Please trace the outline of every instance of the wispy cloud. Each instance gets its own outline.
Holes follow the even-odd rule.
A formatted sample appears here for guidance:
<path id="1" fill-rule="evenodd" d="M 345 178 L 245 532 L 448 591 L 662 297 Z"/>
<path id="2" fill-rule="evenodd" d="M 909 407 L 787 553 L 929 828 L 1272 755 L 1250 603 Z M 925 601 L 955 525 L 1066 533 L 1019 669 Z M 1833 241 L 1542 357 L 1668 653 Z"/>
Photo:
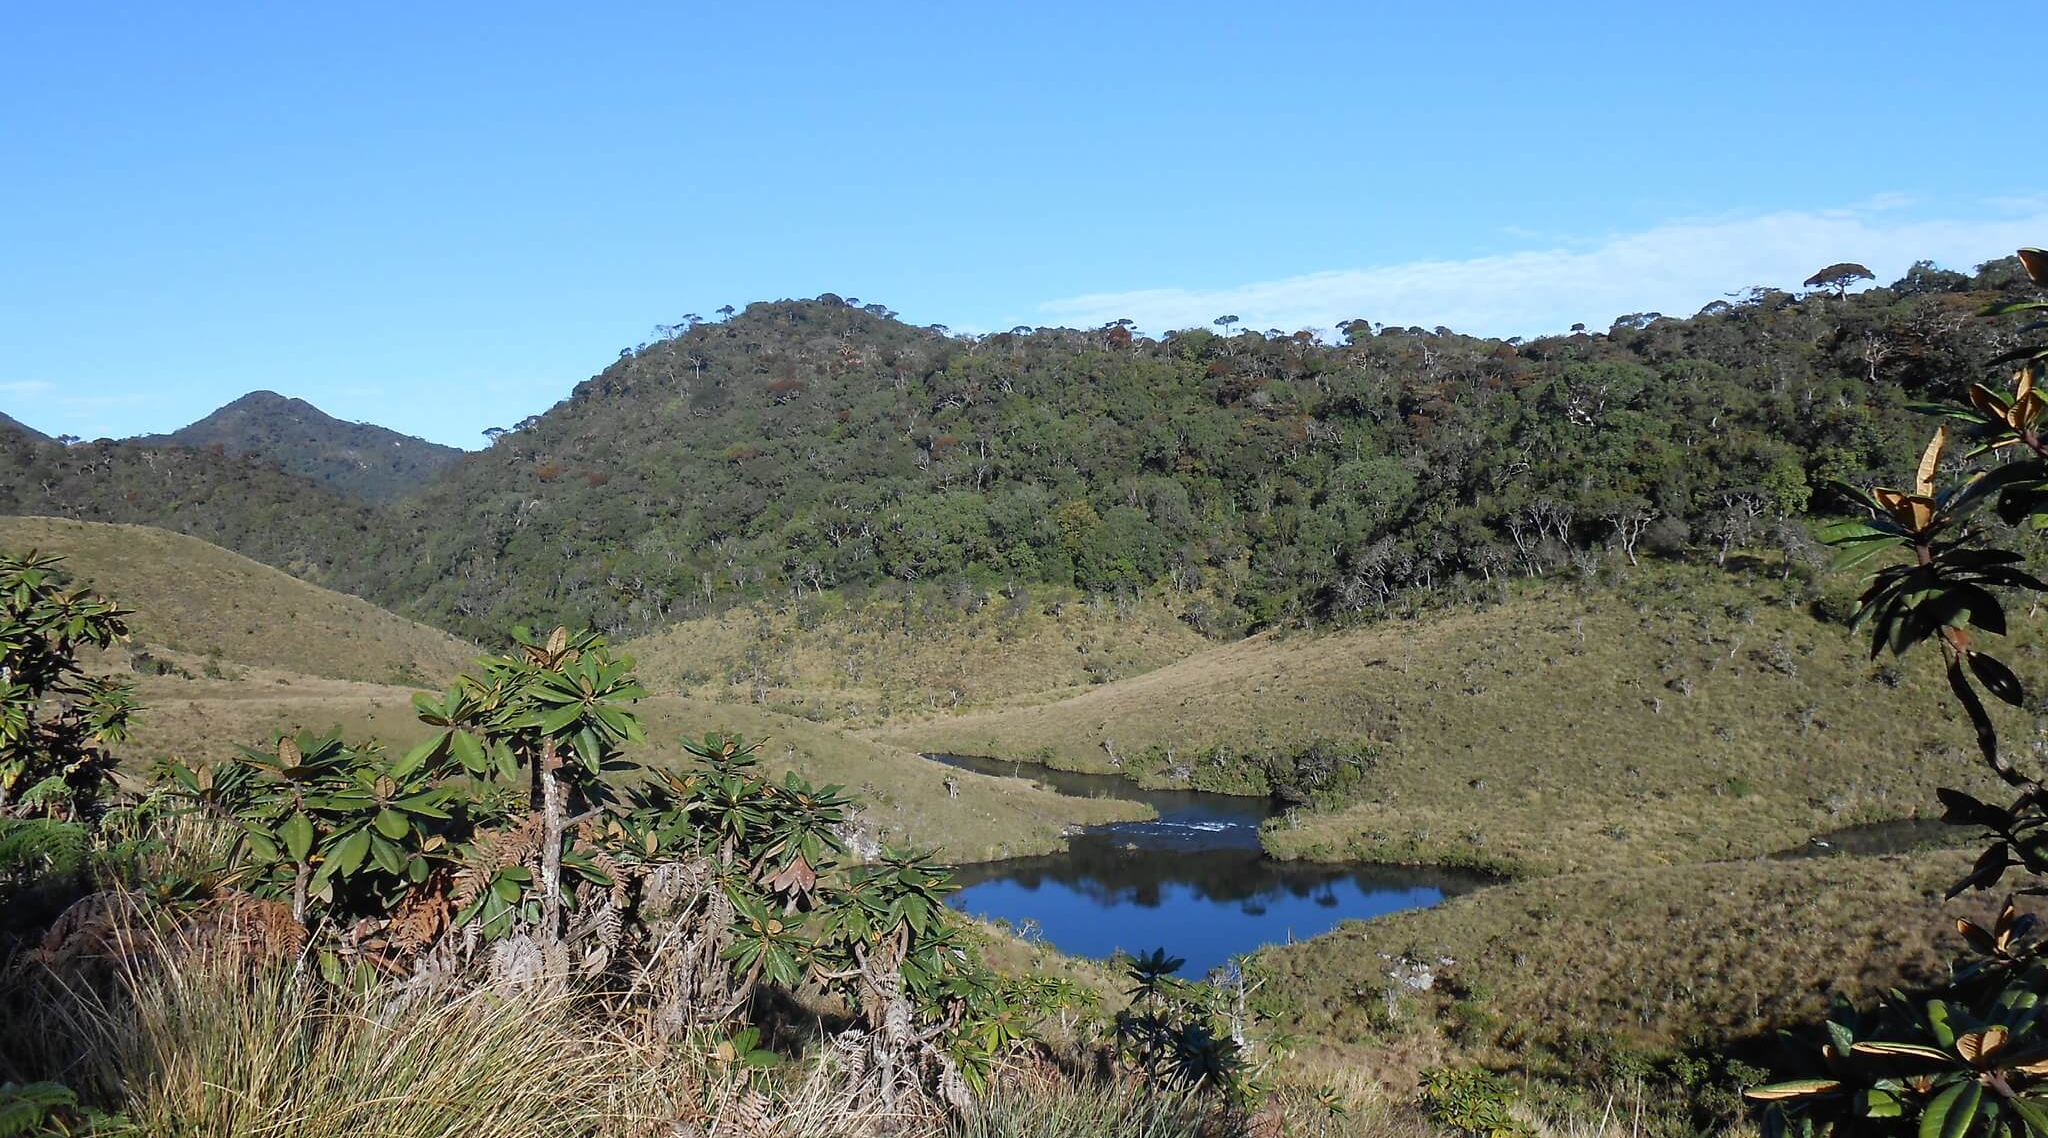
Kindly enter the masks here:
<path id="1" fill-rule="evenodd" d="M 1965 270 L 2024 245 L 2048 242 L 2048 199 L 2004 199 L 1983 204 L 1978 217 L 1916 217 L 1904 195 L 1881 194 L 1840 209 L 1682 220 L 1634 233 L 1481 257 L 1331 270 L 1207 291 L 1166 287 L 1084 295 L 1047 302 L 1040 309 L 1051 322 L 1085 327 L 1127 317 L 1147 332 L 1206 325 L 1221 314 L 1237 315 L 1249 328 L 1328 329 L 1356 317 L 1393 325 L 1449 326 L 1463 332 L 1504 337 L 1562 331 L 1577 321 L 1603 328 L 1620 314 L 1653 311 L 1682 316 L 1726 295 L 1757 285 L 1794 287 L 1822 265 L 1852 260 L 1870 266 L 1881 282 L 1898 278 L 1917 259 Z"/>

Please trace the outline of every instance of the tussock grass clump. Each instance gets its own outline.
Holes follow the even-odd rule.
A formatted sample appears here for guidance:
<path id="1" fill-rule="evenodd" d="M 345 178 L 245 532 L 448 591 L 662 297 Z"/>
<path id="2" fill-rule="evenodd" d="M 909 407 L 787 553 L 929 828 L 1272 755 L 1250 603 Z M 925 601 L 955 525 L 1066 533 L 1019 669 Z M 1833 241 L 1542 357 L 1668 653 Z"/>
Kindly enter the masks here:
<path id="1" fill-rule="evenodd" d="M 158 941 L 97 978 L 18 967 L 7 980 L 0 1009 L 0 1081 L 42 1077 L 70 1086 L 82 1100 L 120 1114 L 109 1134 L 128 1138 L 413 1138 L 643 1138 L 711 1134 L 756 1138 L 820 1138 L 882 1134 L 936 1138 L 944 1123 L 926 1114 L 891 1111 L 858 1096 L 827 1051 L 766 1074 L 718 1058 L 717 1040 L 695 1037 L 670 1047 L 639 1042 L 601 1016 L 601 1003 L 567 995 L 502 996 L 480 991 L 449 999 L 400 1001 L 388 986 L 345 990 L 318 984 L 286 964 Z"/>
<path id="2" fill-rule="evenodd" d="M 1136 1083 L 1003 1072 L 970 1116 L 952 1120 L 884 1106 L 857 1094 L 826 1050 L 765 1073 L 719 1059 L 715 1039 L 671 1047 L 646 1045 L 593 1015 L 593 1004 L 570 996 L 505 997 L 479 992 L 451 999 L 398 1001 L 389 987 L 340 990 L 316 983 L 284 964 L 155 940 L 98 976 L 16 967 L 0 993 L 0 1081 L 51 1078 L 119 1118 L 102 1133 L 123 1138 L 639 1138 L 730 1134 L 740 1138 L 1182 1138 L 1199 1134 L 1227 1138 L 1258 1124 L 1220 1108 L 1215 1096 Z M 1323 1118 L 1325 1135 L 1427 1133 L 1414 1119 L 1380 1104 L 1349 1122 L 1304 1099 L 1300 1111 L 1282 1111 L 1282 1095 L 1267 1115 L 1275 1126 L 1288 1114 Z"/>
<path id="3" fill-rule="evenodd" d="M 560 999 L 503 999 L 483 994 L 398 1008 L 384 992 L 316 989 L 287 965 L 263 964 L 231 954 L 185 952 L 140 957 L 101 983 L 47 973 L 18 975 L 8 992 L 6 1066 L 58 1079 L 126 1118 L 124 1133 L 168 1138 L 261 1136 L 443 1138 L 487 1132 L 512 1138 L 558 1138 L 642 1134 L 653 1121 L 678 1115 L 676 1095 L 703 1091 L 702 1064 L 664 1067 L 641 1049 L 580 1019 L 572 1002 Z"/>
<path id="4" fill-rule="evenodd" d="M 1075 1084 L 1040 1084 L 1002 1087 L 980 1104 L 980 1113 L 954 1127 L 949 1138 L 1181 1138 L 1206 1132 L 1224 1133 L 1211 1104 L 1191 1092 L 1156 1092 L 1139 1085 L 1128 1083 L 1104 1087 Z"/>

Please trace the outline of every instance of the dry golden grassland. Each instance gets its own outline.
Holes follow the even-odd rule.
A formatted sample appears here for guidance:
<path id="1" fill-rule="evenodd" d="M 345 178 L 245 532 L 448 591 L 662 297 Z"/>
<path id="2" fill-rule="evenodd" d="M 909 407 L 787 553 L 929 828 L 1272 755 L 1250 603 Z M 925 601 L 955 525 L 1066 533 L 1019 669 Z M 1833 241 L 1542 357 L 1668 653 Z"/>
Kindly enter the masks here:
<path id="1" fill-rule="evenodd" d="M 1833 992 L 1865 1000 L 1893 985 L 1932 982 L 1963 946 L 1952 930 L 1957 915 L 1986 922 L 1993 899 L 1975 894 L 1944 903 L 1943 893 L 1971 864 L 1968 851 L 1938 851 L 1911 855 L 1750 861 L 1579 873 L 1505 884 L 1452 899 L 1439 906 L 1356 923 L 1311 941 L 1265 950 L 1261 957 L 1288 1028 L 1364 1057 L 1401 1037 L 1439 1035 L 1467 1054 L 1497 1065 L 1528 1066 L 1578 1048 L 1663 1047 L 1737 1039 L 1821 1017 Z M 1437 975 L 1431 991 L 1403 990 L 1388 1018 L 1391 958 L 1425 962 Z"/>
<path id="2" fill-rule="evenodd" d="M 1009 597 L 931 588 L 912 594 L 906 590 L 854 600 L 834 595 L 773 604 L 763 603 L 681 623 L 623 645 L 640 663 L 643 678 L 658 687 L 730 701 L 767 703 L 814 718 L 854 724 L 873 724 L 957 709 L 1055 697 L 1111 680 L 1140 674 L 1211 647 L 1210 643 L 1153 600 L 1119 606 L 1111 601 L 1044 589 Z"/>
<path id="3" fill-rule="evenodd" d="M 844 784 L 861 801 L 863 831 L 887 843 L 934 847 L 962 861 L 1049 852 L 1063 848 L 1066 827 L 1138 817 L 1144 809 L 1129 802 L 1067 798 L 1025 781 L 949 771 L 906 751 L 765 710 L 674 696 L 658 696 L 636 705 L 649 739 L 636 757 L 651 764 L 682 763 L 681 737 L 721 731 L 764 742 L 762 757 L 776 770 L 794 770 L 813 782 Z M 201 758 L 228 754 L 236 744 L 262 745 L 281 731 L 337 731 L 353 741 L 376 737 L 392 747 L 406 747 L 427 736 L 411 707 L 412 689 L 328 680 L 253 669 L 238 681 L 149 677 L 140 683 L 145 710 L 122 756 L 137 769 L 160 757 Z M 949 796 L 945 780 L 956 779 L 958 799 Z"/>
<path id="4" fill-rule="evenodd" d="M 191 761 L 231 754 L 235 745 L 264 745 L 282 731 L 337 731 L 355 741 L 375 738 L 401 748 L 426 736 L 410 704 L 415 687 L 444 685 L 479 654 L 473 645 L 188 537 L 146 527 L 0 517 L 0 548 L 61 554 L 71 575 L 134 610 L 130 642 L 94 661 L 107 670 L 133 675 L 144 707 L 121 754 L 131 771 L 173 755 Z M 1129 803 L 1072 799 L 1018 780 L 947 771 L 901 748 L 860 739 L 763 708 L 669 694 L 640 704 L 650 741 L 640 757 L 649 763 L 681 762 L 680 738 L 718 730 L 765 742 L 763 757 L 776 770 L 794 770 L 816 783 L 844 784 L 862 800 L 864 830 L 882 842 L 934 847 L 961 861 L 1028 855 L 1062 849 L 1066 828 L 1139 816 L 1144 809 Z M 171 672 L 134 671 L 151 660 L 172 666 Z"/>
<path id="5" fill-rule="evenodd" d="M 327 590 L 200 540 L 151 527 L 94 523 L 35 517 L 0 517 L 0 549 L 23 554 L 32 549 L 65 557 L 64 570 L 131 609 L 132 646 L 196 672 L 209 660 L 346 680 L 443 684 L 475 658 L 475 647 L 440 630 L 401 618 L 359 599 Z"/>
<path id="6" fill-rule="evenodd" d="M 1772 577 L 1746 580 L 1705 570 L 1644 570 L 1619 587 L 1524 586 L 1503 605 L 1403 619 L 1332 634 L 1261 635 L 1056 702 L 974 713 L 878 732 L 878 738 L 919 749 L 1030 758 L 1083 770 L 1157 768 L 1161 754 L 1199 769 L 1205 750 L 1283 750 L 1317 738 L 1370 743 L 1379 758 L 1352 802 L 1327 812 L 1302 811 L 1267 833 L 1268 848 L 1281 857 L 1473 864 L 1532 874 L 1745 857 L 1798 845 L 1819 831 L 1933 810 L 1936 786 L 1954 785 L 1996 797 L 1931 654 L 1872 665 L 1859 641 L 1838 625 L 1817 620 Z M 2005 655 L 2023 675 L 2039 670 L 2037 641 L 2005 645 Z M 2021 718 L 2007 715 L 2011 738 L 2026 738 Z"/>

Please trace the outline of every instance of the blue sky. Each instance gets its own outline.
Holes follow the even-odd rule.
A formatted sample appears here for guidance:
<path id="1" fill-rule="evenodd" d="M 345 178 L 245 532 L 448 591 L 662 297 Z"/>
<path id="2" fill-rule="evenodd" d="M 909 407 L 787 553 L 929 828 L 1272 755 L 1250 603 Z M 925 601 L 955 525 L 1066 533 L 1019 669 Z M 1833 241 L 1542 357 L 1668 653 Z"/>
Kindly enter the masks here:
<path id="1" fill-rule="evenodd" d="M 551 404 L 660 322 L 747 301 L 838 292 L 962 330 L 1133 317 L 1152 332 L 1236 312 L 1248 326 L 1326 327 L 1351 316 L 1504 335 L 1537 333 L 1649 309 L 1684 312 L 1749 284 L 1791 285 L 1829 260 L 1863 260 L 1887 280 L 1921 256 L 1960 268 L 2048 238 L 2048 201 L 2030 153 L 2039 127 L 2019 45 L 2043 42 L 2048 5 L 1806 4 L 1073 4 L 103 4 L 83 2 L 0 6 L 0 409 L 48 432 L 116 436 L 173 428 L 248 390 L 265 387 L 457 446 Z"/>

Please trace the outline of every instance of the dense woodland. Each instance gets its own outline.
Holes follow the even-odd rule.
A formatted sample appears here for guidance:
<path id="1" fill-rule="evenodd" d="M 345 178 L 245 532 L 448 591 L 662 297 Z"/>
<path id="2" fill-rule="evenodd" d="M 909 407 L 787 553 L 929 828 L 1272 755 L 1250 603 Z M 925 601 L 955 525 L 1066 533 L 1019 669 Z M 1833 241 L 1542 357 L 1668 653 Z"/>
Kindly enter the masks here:
<path id="1" fill-rule="evenodd" d="M 1722 557 L 1735 547 L 1777 546 L 1796 560 L 1818 556 L 1801 517 L 1830 508 L 1829 482 L 1893 478 L 1923 423 L 1907 406 L 1985 368 L 2012 333 L 1973 315 L 2026 279 L 2010 259 L 1965 275 L 1920 264 L 1894 284 L 1850 294 L 1824 284 L 1802 295 L 1756 288 L 1687 317 L 1628 314 L 1606 329 L 1509 342 L 1351 320 L 1333 345 L 1304 332 L 1195 329 L 1147 339 L 1122 322 L 1094 330 L 1026 329 L 973 337 L 899 323 L 885 307 L 827 295 L 663 327 L 548 411 L 490 432 L 493 441 L 402 500 L 383 507 L 282 472 L 274 458 L 109 441 L 66 448 L 0 430 L 0 510 L 168 525 L 474 637 L 538 617 L 628 634 L 755 597 L 944 580 L 974 591 L 1046 583 L 1104 592 L 1162 591 L 1208 635 L 1374 611 L 1391 601 L 1618 557 Z"/>

